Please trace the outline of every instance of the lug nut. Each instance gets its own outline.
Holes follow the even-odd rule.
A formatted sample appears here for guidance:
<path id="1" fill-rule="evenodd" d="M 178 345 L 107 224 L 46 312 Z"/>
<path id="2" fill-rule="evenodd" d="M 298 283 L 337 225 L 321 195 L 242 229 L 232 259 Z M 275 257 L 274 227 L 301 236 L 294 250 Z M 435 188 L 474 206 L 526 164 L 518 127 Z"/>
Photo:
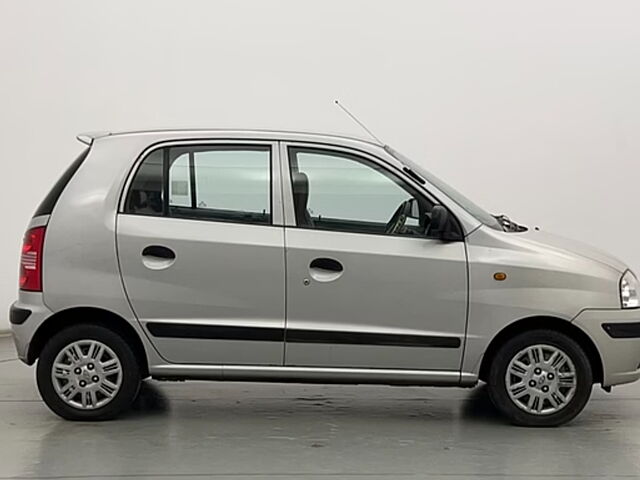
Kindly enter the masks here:
<path id="1" fill-rule="evenodd" d="M 554 379 L 554 375 L 553 373 L 549 373 L 547 376 L 547 377 L 549 380 L 553 380 Z"/>
<path id="2" fill-rule="evenodd" d="M 77 367 L 74 369 L 74 373 L 77 375 L 81 374 L 82 371 L 80 367 Z"/>
<path id="3" fill-rule="evenodd" d="M 99 381 L 99 377 L 96 375 L 97 376 L 93 376 L 92 379 L 93 382 L 96 383 Z"/>
<path id="4" fill-rule="evenodd" d="M 543 386 L 542 389 L 543 392 L 547 393 L 549 391 L 549 387 L 547 386 Z"/>
<path id="5" fill-rule="evenodd" d="M 79 383 L 80 387 L 84 387 L 86 386 L 86 382 L 84 381 L 80 381 Z"/>
<path id="6" fill-rule="evenodd" d="M 538 375 L 542 373 L 542 370 L 540 368 L 536 368 L 534 371 L 535 374 Z"/>
<path id="7" fill-rule="evenodd" d="M 94 369 L 94 365 L 91 363 L 90 362 L 87 366 L 88 370 L 92 370 Z"/>
<path id="8" fill-rule="evenodd" d="M 536 386 L 536 382 L 533 380 L 532 379 L 529 383 L 530 388 L 531 387 L 535 387 Z"/>

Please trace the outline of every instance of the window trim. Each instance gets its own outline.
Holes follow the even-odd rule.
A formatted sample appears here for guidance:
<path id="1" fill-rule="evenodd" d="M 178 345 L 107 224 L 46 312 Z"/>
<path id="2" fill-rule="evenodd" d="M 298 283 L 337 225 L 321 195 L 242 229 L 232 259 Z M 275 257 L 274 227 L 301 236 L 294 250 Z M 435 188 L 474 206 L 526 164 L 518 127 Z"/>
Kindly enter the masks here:
<path id="1" fill-rule="evenodd" d="M 224 139 L 193 139 L 162 141 L 147 146 L 138 156 L 128 172 L 120 194 L 117 214 L 142 216 L 167 219 L 171 218 L 194 221 L 246 225 L 254 225 L 267 227 L 284 225 L 280 175 L 281 165 L 279 141 L 246 139 L 238 138 L 226 138 Z M 269 222 L 234 221 L 214 218 L 196 218 L 188 216 L 169 215 L 169 200 L 168 195 L 164 193 L 169 191 L 169 175 L 168 148 L 183 147 L 187 148 L 194 147 L 218 147 L 222 149 L 225 147 L 254 149 L 262 147 L 269 153 Z M 143 163 L 152 153 L 165 149 L 163 154 L 163 212 L 159 215 L 126 212 L 126 205 L 128 196 L 135 178 Z"/>
<path id="2" fill-rule="evenodd" d="M 428 201 L 436 205 L 441 205 L 445 207 L 458 225 L 461 231 L 464 232 L 460 221 L 454 213 L 442 202 L 414 179 L 403 172 L 401 168 L 397 168 L 372 154 L 356 149 L 330 144 L 306 142 L 281 142 L 280 152 L 282 166 L 283 194 L 286 198 L 284 202 L 285 214 L 285 227 L 322 232 L 333 232 L 345 234 L 368 235 L 415 240 L 438 240 L 432 237 L 422 236 L 393 235 L 378 233 L 351 231 L 325 228 L 307 228 L 298 226 L 295 211 L 291 170 L 292 160 L 289 152 L 295 150 L 304 150 L 339 154 L 343 154 L 361 159 L 364 165 L 373 164 L 399 180 Z M 463 234 L 460 241 L 464 241 L 464 234 Z"/>

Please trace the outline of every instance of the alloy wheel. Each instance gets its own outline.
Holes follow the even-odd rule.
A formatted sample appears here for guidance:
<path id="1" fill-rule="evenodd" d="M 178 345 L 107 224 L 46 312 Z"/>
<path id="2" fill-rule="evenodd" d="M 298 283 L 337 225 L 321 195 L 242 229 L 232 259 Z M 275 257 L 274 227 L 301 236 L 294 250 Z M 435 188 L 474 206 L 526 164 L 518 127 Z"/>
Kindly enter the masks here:
<path id="1" fill-rule="evenodd" d="M 548 415 L 556 413 L 568 405 L 575 394 L 577 385 L 577 377 L 575 365 L 567 354 L 556 346 L 537 344 L 528 347 L 518 352 L 509 363 L 505 376 L 505 383 L 508 394 L 513 403 L 525 412 L 536 415 Z"/>
<path id="2" fill-rule="evenodd" d="M 86 339 L 73 342 L 62 349 L 54 360 L 51 373 L 52 382 L 57 395 L 66 403 L 72 407 L 84 410 L 93 410 L 104 406 L 113 400 L 120 389 L 123 379 L 122 365 L 118 357 L 110 347 L 98 341 Z"/>

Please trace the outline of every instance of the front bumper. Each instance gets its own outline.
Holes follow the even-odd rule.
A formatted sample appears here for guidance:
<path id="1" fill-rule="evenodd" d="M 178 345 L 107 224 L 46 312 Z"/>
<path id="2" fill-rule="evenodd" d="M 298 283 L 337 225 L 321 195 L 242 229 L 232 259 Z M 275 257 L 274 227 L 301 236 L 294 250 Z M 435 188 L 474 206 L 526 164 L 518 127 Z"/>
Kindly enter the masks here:
<path id="1" fill-rule="evenodd" d="M 640 322 L 640 309 L 622 309 L 610 310 L 589 309 L 582 311 L 572 322 L 582 328 L 593 340 L 600 354 L 603 365 L 603 380 L 602 385 L 606 387 L 633 382 L 640 379 Z"/>
<path id="2" fill-rule="evenodd" d="M 18 357 L 22 362 L 29 363 L 28 354 L 30 344 L 34 335 L 38 328 L 52 313 L 43 302 L 41 293 L 29 292 L 20 292 L 20 298 L 11 306 L 10 313 L 11 326 L 12 334 Z M 27 315 L 26 311 L 31 312 Z"/>

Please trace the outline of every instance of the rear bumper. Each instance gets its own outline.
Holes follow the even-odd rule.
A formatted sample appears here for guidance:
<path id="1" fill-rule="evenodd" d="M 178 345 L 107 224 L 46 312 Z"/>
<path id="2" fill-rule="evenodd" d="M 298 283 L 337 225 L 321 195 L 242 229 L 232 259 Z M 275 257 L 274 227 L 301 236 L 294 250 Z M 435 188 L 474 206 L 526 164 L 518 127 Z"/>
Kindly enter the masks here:
<path id="1" fill-rule="evenodd" d="M 605 310 L 589 309 L 581 312 L 572 322 L 580 327 L 591 337 L 599 351 L 602 360 L 604 377 L 602 385 L 606 387 L 633 382 L 640 379 L 640 309 L 629 309 Z"/>
<path id="2" fill-rule="evenodd" d="M 30 344 L 34 335 L 38 328 L 52 313 L 44 304 L 42 300 L 42 294 L 33 292 L 20 292 L 20 299 L 10 307 L 10 319 L 12 334 L 18 357 L 22 362 L 29 363 L 28 354 Z"/>

